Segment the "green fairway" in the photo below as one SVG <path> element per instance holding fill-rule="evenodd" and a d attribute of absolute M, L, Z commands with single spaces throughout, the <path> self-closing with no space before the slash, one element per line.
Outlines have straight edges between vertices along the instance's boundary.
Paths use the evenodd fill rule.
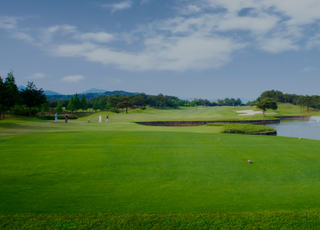
<path fill-rule="evenodd" d="M 1 186 L 0 197 L 0 213 L 85 213 L 89 212 L 104 213 L 181 213 L 227 211 L 288 210 L 318 208 L 320 204 L 318 199 L 320 168 L 319 141 L 279 137 L 167 132 L 141 132 L 94 131 L 90 132 L 67 132 L 27 135 L 0 139 L 1 153 L 0 182 Z M 254 162 L 251 166 L 247 163 L 248 159 Z"/>
<path fill-rule="evenodd" d="M 234 111 L 252 109 L 251 107 L 227 107 L 195 108 L 160 110 L 149 108 L 145 110 L 132 110 L 127 114 L 116 114 L 108 112 L 101 112 L 76 120 L 70 120 L 67 124 L 61 119 L 58 123 L 31 118 L 10 118 L 0 122 L 0 214 L 0 219 L 4 220 L 2 227 L 28 225 L 30 229 L 41 229 L 42 224 L 49 220 L 51 228 L 62 229 L 66 226 L 77 226 L 78 214 L 83 214 L 87 224 L 82 224 L 84 229 L 107 226 L 130 226 L 134 229 L 147 229 L 156 222 L 160 226 L 175 226 L 186 230 L 190 226 L 205 229 L 214 226 L 259 226 L 252 224 L 256 221 L 261 224 L 261 229 L 268 229 L 274 226 L 292 229 L 292 226 L 316 226 L 320 203 L 318 196 L 320 189 L 320 166 L 319 141 L 286 137 L 222 134 L 222 126 L 167 127 L 137 125 L 134 121 L 203 120 L 262 119 L 261 115 L 247 116 L 240 116 Z M 278 111 L 267 114 L 267 120 L 279 115 L 317 115 L 317 113 L 304 114 L 299 112 L 299 108 L 281 104 Z M 98 118 L 101 113 L 104 121 L 106 115 L 110 114 L 110 123 L 98 123 Z M 92 215 L 99 213 L 117 214 L 104 217 Z M 247 220 L 240 222 L 247 214 L 243 211 L 249 212 Z M 227 218 L 225 212 L 236 212 Z M 50 214 L 63 214 L 63 216 L 45 216 Z M 32 216 L 32 214 L 44 213 L 44 216 Z M 208 213 L 198 217 L 196 213 Z M 248 164 L 246 160 L 251 160 L 254 164 Z M 310 210 L 310 214 L 305 214 L 305 210 Z M 173 217 L 171 213 L 181 213 Z M 295 222 L 290 222 L 290 218 L 295 218 Z M 108 218 L 101 222 L 100 218 Z M 147 212 L 152 215 L 144 216 Z M 288 213 L 281 213 L 282 209 Z"/>

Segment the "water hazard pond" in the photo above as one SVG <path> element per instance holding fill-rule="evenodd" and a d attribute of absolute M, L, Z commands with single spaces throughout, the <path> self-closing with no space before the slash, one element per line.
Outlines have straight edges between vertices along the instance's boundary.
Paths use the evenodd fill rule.
<path fill-rule="evenodd" d="M 271 127 L 277 130 L 277 136 L 295 137 L 299 137 L 303 138 L 320 140 L 320 117 L 312 117 L 308 120 L 282 120 L 280 123 L 276 124 L 268 124 L 267 126 Z"/>

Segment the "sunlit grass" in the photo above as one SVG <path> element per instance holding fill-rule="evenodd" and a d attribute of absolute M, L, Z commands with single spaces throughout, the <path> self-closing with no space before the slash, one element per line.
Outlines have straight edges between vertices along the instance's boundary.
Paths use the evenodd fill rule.
<path fill-rule="evenodd" d="M 125 225 L 134 228 L 148 229 L 152 226 L 163 226 L 190 227 L 208 229 L 212 226 L 212 220 L 220 226 L 255 226 L 251 223 L 261 223 L 260 228 L 271 229 L 275 226 L 283 229 L 298 225 L 302 229 L 312 225 L 317 219 L 320 202 L 318 198 L 320 169 L 319 141 L 286 137 L 221 134 L 222 126 L 166 127 L 137 125 L 134 121 L 167 121 L 253 119 L 263 119 L 261 115 L 247 116 L 239 116 L 234 110 L 242 110 L 255 109 L 250 107 L 197 107 L 191 108 L 160 110 L 149 108 L 145 110 L 130 110 L 129 114 L 105 112 L 99 112 L 77 120 L 70 120 L 67 124 L 61 119 L 58 123 L 33 118 L 17 117 L 0 121 L 0 214 L 1 229 L 24 224 L 31 229 L 40 229 L 49 221 L 47 226 L 58 229 L 75 228 L 80 221 L 77 215 L 82 214 L 87 223 L 81 222 L 80 226 L 87 229 L 101 226 L 105 223 L 114 228 Z M 301 115 L 297 106 L 279 104 L 279 111 L 266 115 L 271 120 L 273 115 Z M 110 115 L 110 123 L 98 123 L 99 115 L 105 120 L 105 115 Z M 99 219 L 97 213 L 114 213 L 105 219 Z M 236 212 L 227 219 L 222 218 L 229 211 Z M 306 221 L 304 210 L 310 210 Z M 254 163 L 249 166 L 248 158 Z M 59 217 L 55 216 L 57 213 L 64 214 Z M 199 217 L 196 213 L 206 213 Z M 14 213 L 26 213 L 19 216 Z M 175 216 L 169 213 L 181 213 Z"/>

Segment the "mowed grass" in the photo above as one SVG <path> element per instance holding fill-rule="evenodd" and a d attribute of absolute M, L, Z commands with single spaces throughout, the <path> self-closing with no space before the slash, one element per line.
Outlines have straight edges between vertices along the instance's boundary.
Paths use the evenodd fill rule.
<path fill-rule="evenodd" d="M 0 213 L 148 213 L 188 213 L 230 211 L 293 210 L 299 210 L 319 208 L 320 204 L 318 197 L 320 189 L 320 165 L 319 142 L 314 140 L 303 140 L 281 137 L 251 136 L 220 134 L 160 132 L 65 132 L 27 135 L 0 139 L 0 176 Z M 248 159 L 252 161 L 252 166 L 247 163 Z"/>
<path fill-rule="evenodd" d="M 206 213 L 184 214 L 179 213 L 171 214 L 68 214 L 64 215 L 58 214 L 0 214 L 0 229 L 30 229 L 34 230 L 51 229 L 132 229 L 199 229 L 203 230 L 212 229 L 296 229 L 320 229 L 319 222 L 320 211 L 316 210 L 310 210 L 306 211 L 275 211 L 253 212 L 238 212 Z"/>
<path fill-rule="evenodd" d="M 61 119 L 58 123 L 31 118 L 12 118 L 0 121 L 0 214 L 0 229 L 7 229 L 222 229 L 234 228 L 243 229 L 319 229 L 319 215 L 320 167 L 319 141 L 302 139 L 270 136 L 252 136 L 220 133 L 223 127 L 215 126 L 175 127 L 159 127 L 136 125 L 136 121 L 263 119 L 261 115 L 249 116 L 238 116 L 234 110 L 254 109 L 254 107 L 218 107 L 201 109 L 197 108 L 158 110 L 152 108 L 132 110 L 127 114 L 116 114 L 107 112 L 97 113 L 85 118 L 70 121 L 67 125 Z M 278 111 L 267 114 L 267 119 L 280 115 L 319 115 L 315 112 L 309 114 L 299 113 L 299 107 L 280 103 Z M 110 114 L 110 123 L 97 123 L 100 113 L 104 119 L 106 115 Z M 252 161 L 251 166 L 247 162 L 248 158 Z"/>

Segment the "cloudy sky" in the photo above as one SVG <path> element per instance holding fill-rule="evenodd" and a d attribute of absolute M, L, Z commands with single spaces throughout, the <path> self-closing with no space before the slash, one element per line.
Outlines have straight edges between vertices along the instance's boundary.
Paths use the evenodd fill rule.
<path fill-rule="evenodd" d="M 131 92 L 144 92 L 148 94 L 167 94 L 184 98 L 195 97 L 207 98 L 242 97 L 254 100 L 262 91 L 273 89 L 287 93 L 306 94 L 320 94 L 319 64 L 320 32 L 320 0 L 170 0 L 27 0 L 0 0 L 0 76 L 4 77 L 12 69 L 18 85 L 26 85 L 28 81 L 33 81 L 39 87 L 65 94 L 78 93 L 93 88 L 109 90 L 123 90 Z"/>

